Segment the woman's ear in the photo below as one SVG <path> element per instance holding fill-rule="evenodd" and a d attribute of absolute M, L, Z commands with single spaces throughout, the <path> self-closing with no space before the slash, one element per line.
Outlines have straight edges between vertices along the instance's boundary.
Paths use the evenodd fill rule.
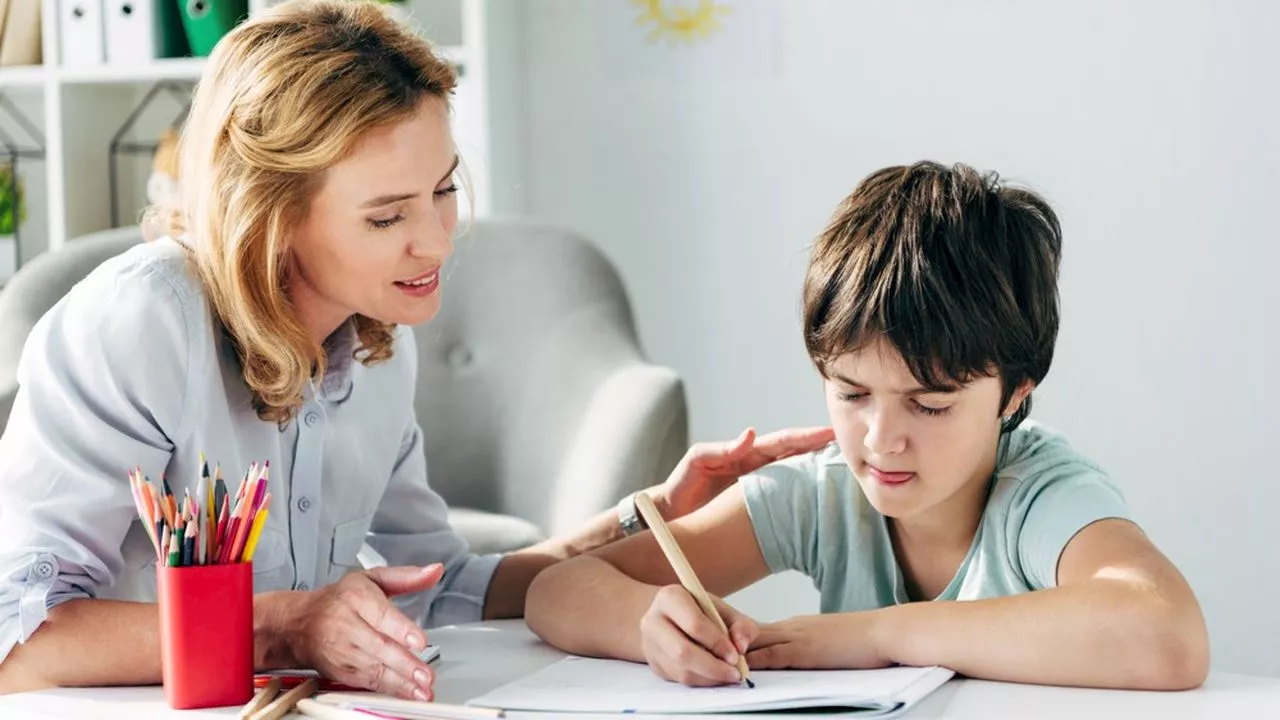
<path fill-rule="evenodd" d="M 1021 383 L 1011 396 L 1008 403 L 1003 409 L 1000 416 L 1007 421 L 1020 407 L 1033 390 L 1035 386 L 1034 381 L 1027 379 Z"/>

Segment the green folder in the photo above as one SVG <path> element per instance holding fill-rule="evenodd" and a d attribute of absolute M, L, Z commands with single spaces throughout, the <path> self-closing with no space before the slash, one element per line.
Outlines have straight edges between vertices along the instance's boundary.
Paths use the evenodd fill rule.
<path fill-rule="evenodd" d="M 207 57 L 220 39 L 240 22 L 248 16 L 248 0 L 174 0 L 181 7 L 183 24 L 191 47 L 192 55 L 199 57 Z"/>
<path fill-rule="evenodd" d="M 171 0 L 166 0 L 155 4 L 157 17 L 153 23 L 153 35 L 156 57 L 161 58 L 185 57 L 190 55 L 190 47 L 183 23 L 183 16 L 179 5 Z"/>

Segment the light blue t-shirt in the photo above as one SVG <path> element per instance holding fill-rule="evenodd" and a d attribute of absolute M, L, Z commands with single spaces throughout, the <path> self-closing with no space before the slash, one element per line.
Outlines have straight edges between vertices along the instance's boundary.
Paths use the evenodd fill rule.
<path fill-rule="evenodd" d="M 742 480 L 747 507 L 760 548 L 771 572 L 797 570 L 812 578 L 821 596 L 822 613 L 876 609 L 910 601 L 884 518 L 867 499 L 835 442 L 822 450 L 775 463 Z M 1102 469 L 1074 451 L 1062 436 L 1035 422 L 1027 422 L 1002 439 L 988 501 L 968 553 L 938 600 L 967 600 L 1011 595 L 1055 586 L 1059 555 L 1073 536 L 1089 524 L 1104 518 L 1130 518 L 1124 498 Z"/>

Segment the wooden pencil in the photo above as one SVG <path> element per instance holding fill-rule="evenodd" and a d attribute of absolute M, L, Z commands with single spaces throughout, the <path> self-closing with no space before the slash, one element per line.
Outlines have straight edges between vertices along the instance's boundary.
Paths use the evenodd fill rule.
<path fill-rule="evenodd" d="M 238 713 L 238 717 L 243 718 L 248 718 L 263 708 L 277 696 L 281 688 L 281 679 L 278 677 L 273 677 L 264 688 L 257 693 Z"/>
<path fill-rule="evenodd" d="M 315 694 L 318 684 L 315 678 L 308 678 L 307 680 L 271 701 L 268 705 L 249 716 L 251 720 L 276 720 L 289 713 L 300 699 L 310 697 Z"/>
<path fill-rule="evenodd" d="M 635 495 L 635 504 L 678 577 L 683 587 L 691 594 L 702 610 L 719 628 L 728 637 L 729 631 L 715 605 L 696 575 L 662 517 L 646 493 L 640 492 Z M 749 687 L 754 687 L 754 683 L 750 680 L 749 669 L 743 653 L 739 652 L 737 667 L 743 682 Z"/>

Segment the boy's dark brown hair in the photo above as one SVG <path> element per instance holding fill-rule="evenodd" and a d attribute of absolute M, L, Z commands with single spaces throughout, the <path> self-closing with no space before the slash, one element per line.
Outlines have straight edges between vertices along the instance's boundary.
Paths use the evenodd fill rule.
<path fill-rule="evenodd" d="M 1061 231 L 1057 217 L 1045 200 L 1029 190 L 1003 187 L 995 174 L 984 175 L 963 164 L 948 168 L 932 161 L 882 169 L 865 178 L 840 206 L 813 247 L 804 284 L 804 338 L 809 355 L 825 377 L 829 362 L 883 337 L 899 351 L 916 380 L 928 388 L 952 388 L 981 376 L 999 376 L 1003 390 L 1002 410 L 1017 387 L 1028 379 L 1039 384 L 1050 368 L 1059 322 L 1057 280 L 1061 248 Z M 1011 431 L 1027 417 L 1031 408 L 1030 396 L 1002 427 Z"/>

